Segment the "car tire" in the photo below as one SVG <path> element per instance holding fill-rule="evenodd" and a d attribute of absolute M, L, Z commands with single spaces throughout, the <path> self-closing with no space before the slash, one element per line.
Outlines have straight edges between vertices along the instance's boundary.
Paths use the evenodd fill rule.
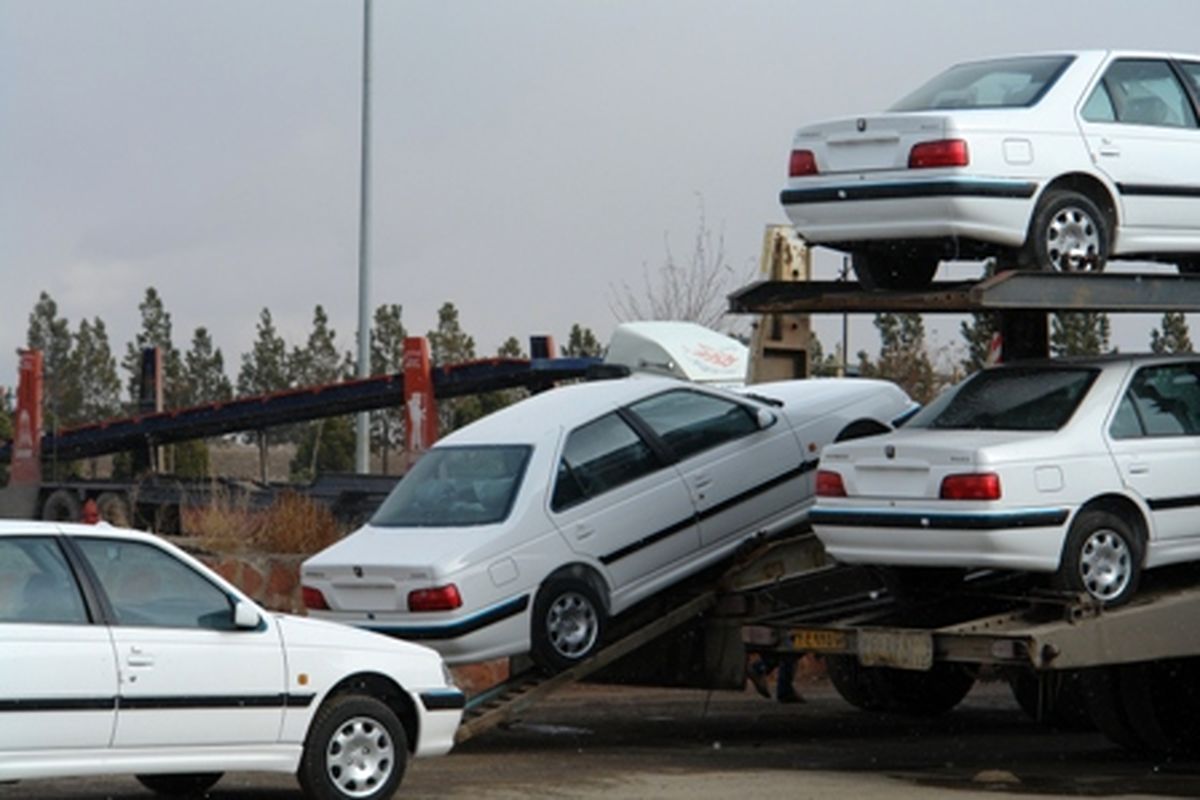
<path fill-rule="evenodd" d="M 102 520 L 118 527 L 130 527 L 132 522 L 132 516 L 129 503 L 123 493 L 115 492 L 102 492 L 96 499 L 97 510 Z"/>
<path fill-rule="evenodd" d="M 531 657 L 538 666 L 551 673 L 563 671 L 583 661 L 595 653 L 601 645 L 607 623 L 605 607 L 598 593 L 588 580 L 576 576 L 550 577 L 540 589 L 533 607 L 531 637 Z"/>
<path fill-rule="evenodd" d="M 205 792 L 221 779 L 223 772 L 207 773 L 155 774 L 135 775 L 136 779 L 145 787 L 155 793 L 163 796 L 183 798 L 204 796 Z"/>
<path fill-rule="evenodd" d="M 1012 670 L 1006 677 L 1014 698 L 1026 715 L 1040 724 L 1053 729 L 1082 731 L 1095 729 L 1095 724 L 1087 711 L 1080 670 L 1051 671 L 1041 675 L 1030 669 Z"/>
<path fill-rule="evenodd" d="M 377 698 L 358 694 L 339 694 L 327 700 L 318 711 L 310 727 L 297 776 L 306 797 L 312 800 L 381 800 L 392 797 L 401 783 L 407 764 L 408 744 L 404 728 L 392 710 Z"/>
<path fill-rule="evenodd" d="M 1028 268 L 1039 271 L 1078 272 L 1102 272 L 1109 258 L 1111 235 L 1108 219 L 1096 203 L 1086 196 L 1072 190 L 1054 189 L 1046 192 L 1036 207 L 1027 236 L 1022 262 Z"/>
<path fill-rule="evenodd" d="M 883 290 L 922 290 L 930 285 L 939 265 L 938 259 L 920 252 L 904 253 L 898 250 L 891 253 L 877 251 L 861 251 L 851 254 L 851 264 L 860 286 L 868 291 Z"/>
<path fill-rule="evenodd" d="M 1117 606 L 1128 602 L 1136 592 L 1140 577 L 1143 551 L 1142 542 L 1130 524 L 1118 515 L 1105 510 L 1090 510 L 1080 513 L 1072 524 L 1066 540 L 1055 581 L 1057 587 L 1068 591 L 1085 592 L 1106 606 Z"/>
<path fill-rule="evenodd" d="M 78 522 L 81 517 L 81 503 L 75 493 L 66 489 L 59 489 L 52 492 L 46 499 L 42 507 L 41 519 L 49 521 L 66 522 Z"/>

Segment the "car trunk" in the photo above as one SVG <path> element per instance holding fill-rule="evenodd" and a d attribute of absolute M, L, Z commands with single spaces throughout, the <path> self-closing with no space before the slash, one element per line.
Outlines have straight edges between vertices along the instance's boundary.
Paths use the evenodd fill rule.
<path fill-rule="evenodd" d="M 820 174 L 851 172 L 868 172 L 907 169 L 910 150 L 917 143 L 944 139 L 947 126 L 947 116 L 934 114 L 880 114 L 871 116 L 842 119 L 802 128 L 795 137 L 794 148 L 812 150 Z"/>

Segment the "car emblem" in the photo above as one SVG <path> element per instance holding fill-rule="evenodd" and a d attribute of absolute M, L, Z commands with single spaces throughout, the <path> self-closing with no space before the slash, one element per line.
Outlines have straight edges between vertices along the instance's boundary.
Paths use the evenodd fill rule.
<path fill-rule="evenodd" d="M 354 575 L 359 578 L 363 578 L 363 568 L 360 566 L 354 566 L 353 569 Z"/>
<path fill-rule="evenodd" d="M 894 459 L 896 454 L 895 447 L 892 445 L 887 445 L 885 448 L 885 456 L 889 459 Z"/>
<path fill-rule="evenodd" d="M 865 132 L 867 125 L 867 120 L 864 118 L 858 118 L 856 122 L 856 127 L 859 132 Z"/>

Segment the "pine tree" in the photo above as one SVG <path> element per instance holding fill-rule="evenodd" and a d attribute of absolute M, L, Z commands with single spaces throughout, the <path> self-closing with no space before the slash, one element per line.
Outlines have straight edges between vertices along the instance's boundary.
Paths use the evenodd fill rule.
<path fill-rule="evenodd" d="M 872 363 L 864 350 L 859 353 L 859 369 L 863 376 L 887 378 L 898 384 L 916 401 L 927 404 L 934 396 L 938 387 L 932 364 L 926 351 L 923 321 L 918 313 L 877 314 L 874 323 L 880 335 L 882 344 L 878 362 Z"/>
<path fill-rule="evenodd" d="M 383 375 L 400 373 L 403 369 L 403 355 L 404 343 L 407 333 L 402 321 L 402 307 L 398 304 L 384 304 L 375 310 L 371 332 L 371 375 Z M 397 405 L 372 412 L 371 417 L 372 446 L 380 452 L 383 472 L 388 474 L 390 450 L 402 444 L 404 414 L 401 405 Z"/>
<path fill-rule="evenodd" d="M 1110 323 L 1107 314 L 1086 312 L 1057 313 L 1052 317 L 1050 340 L 1051 354 L 1057 357 L 1083 355 L 1096 355 L 1109 352 Z"/>
<path fill-rule="evenodd" d="M 458 312 L 453 303 L 447 302 L 438 311 L 438 328 L 427 333 L 433 367 L 442 366 L 472 360 L 476 357 L 474 339 L 465 333 L 461 327 Z M 469 396 L 438 401 L 439 430 L 445 434 L 480 417 L 483 412 L 478 396 Z"/>
<path fill-rule="evenodd" d="M 204 326 L 197 327 L 193 335 L 191 347 L 184 358 L 186 397 L 186 405 L 195 405 L 229 400 L 233 395 L 232 385 L 225 372 L 223 355 L 220 348 L 215 347 L 211 336 Z"/>
<path fill-rule="evenodd" d="M 835 352 L 825 356 L 822 343 L 814 331 L 810 336 L 808 352 L 809 372 L 813 377 L 829 377 L 841 375 L 842 363 Z"/>
<path fill-rule="evenodd" d="M 598 357 L 603 355 L 604 349 L 591 329 L 575 323 L 571 328 L 566 346 L 560 347 L 561 354 L 565 357 Z"/>
<path fill-rule="evenodd" d="M 86 319 L 80 321 L 78 329 L 74 337 L 74 347 L 70 361 L 80 391 L 79 402 L 80 422 L 95 422 L 115 416 L 121 411 L 121 384 L 117 369 L 117 363 L 110 344 L 105 323 L 97 316 L 90 324 Z"/>
<path fill-rule="evenodd" d="M 143 300 L 139 305 L 142 325 L 134 340 L 128 343 L 122 365 L 128 376 L 127 387 L 130 398 L 135 403 L 139 400 L 142 353 L 147 348 L 158 347 L 161 353 L 164 404 L 168 409 L 182 406 L 186 391 L 182 359 L 179 350 L 172 344 L 172 329 L 171 316 L 165 309 L 162 299 L 154 287 L 148 287 Z"/>
<path fill-rule="evenodd" d="M 1151 350 L 1155 353 L 1191 353 L 1193 350 L 1185 314 L 1181 312 L 1168 312 L 1163 315 L 1161 322 L 1161 331 L 1155 328 L 1151 332 Z"/>
<path fill-rule="evenodd" d="M 242 361 L 237 380 L 237 390 L 240 395 L 260 395 L 289 388 L 286 343 L 276 330 L 269 309 L 264 307 L 260 313 L 260 318 L 256 328 L 257 336 L 251 352 L 242 354 Z"/>
<path fill-rule="evenodd" d="M 353 468 L 355 447 L 352 418 L 348 417 L 318 419 L 291 429 L 290 434 L 298 443 L 297 452 L 291 464 L 291 475 L 294 480 L 312 479 L 322 469 L 348 470 Z M 294 348 L 288 360 L 289 375 L 294 386 L 315 386 L 336 382 L 344 376 L 342 355 L 336 347 L 336 332 L 328 325 L 328 315 L 319 303 L 314 309 L 312 330 L 303 348 Z M 348 438 L 340 434 L 347 430 L 351 432 Z"/>
<path fill-rule="evenodd" d="M 79 383 L 71 368 L 72 337 L 68 320 L 58 316 L 57 304 L 44 290 L 30 315 L 26 343 L 28 348 L 40 350 L 43 355 L 44 421 L 47 430 L 53 430 L 79 422 L 80 410 L 78 405 L 81 394 Z"/>
<path fill-rule="evenodd" d="M 967 344 L 967 355 L 960 363 L 964 371 L 969 374 L 979 371 L 987 365 L 992 339 L 999 330 L 999 320 L 998 315 L 988 312 L 972 313 L 970 322 L 964 321 L 960 324 L 960 332 Z"/>
<path fill-rule="evenodd" d="M 343 377 L 342 366 L 342 356 L 336 346 L 336 332 L 328 325 L 328 317 L 322 306 L 318 304 L 314 309 L 312 330 L 304 347 L 294 348 L 288 362 L 291 383 L 296 386 L 313 386 L 335 382 Z"/>

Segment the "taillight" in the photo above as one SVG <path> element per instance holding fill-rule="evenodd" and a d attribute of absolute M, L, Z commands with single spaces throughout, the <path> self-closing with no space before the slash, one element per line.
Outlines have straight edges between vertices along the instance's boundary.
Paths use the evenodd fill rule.
<path fill-rule="evenodd" d="M 843 497 L 847 496 L 842 476 L 837 472 L 825 470 L 819 470 L 816 479 L 816 492 L 817 496 L 826 497 Z"/>
<path fill-rule="evenodd" d="M 958 167 L 963 167 L 969 165 L 969 154 L 966 140 L 960 139 L 943 140 L 922 142 L 913 146 L 910 152 L 908 164 L 909 168 Z"/>
<path fill-rule="evenodd" d="M 305 608 L 311 610 L 328 610 L 329 606 L 322 592 L 314 587 L 306 586 L 302 586 L 302 601 Z"/>
<path fill-rule="evenodd" d="M 449 584 L 444 586 L 411 591 L 408 596 L 408 611 L 417 612 L 447 611 L 461 607 L 463 601 L 455 584 Z"/>
<path fill-rule="evenodd" d="M 950 475 L 944 478 L 941 484 L 940 493 L 941 499 L 952 500 L 998 500 L 1001 496 L 1001 487 L 999 475 L 992 473 Z"/>
<path fill-rule="evenodd" d="M 789 164 L 789 177 L 799 177 L 818 174 L 818 170 L 814 153 L 810 150 L 793 150 L 790 155 Z"/>

